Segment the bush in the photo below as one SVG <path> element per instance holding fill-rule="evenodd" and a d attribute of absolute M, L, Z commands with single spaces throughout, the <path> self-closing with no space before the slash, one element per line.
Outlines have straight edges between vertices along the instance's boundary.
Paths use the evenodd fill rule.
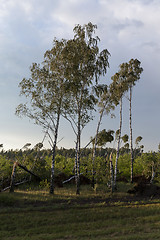
<path fill-rule="evenodd" d="M 131 175 L 130 166 L 130 154 L 123 154 L 125 155 L 121 155 L 118 160 L 118 167 L 117 165 L 118 170 L 117 179 L 119 178 L 123 178 L 129 181 L 130 179 L 130 173 Z"/>
<path fill-rule="evenodd" d="M 160 157 L 160 153 L 154 153 L 150 152 L 152 153 L 144 153 L 136 159 L 135 158 L 134 170 L 135 168 L 135 173 L 140 174 L 145 176 L 146 178 L 151 179 L 153 171 L 154 169 L 155 173 L 155 180 L 159 182 L 160 182 L 160 162 L 159 164 Z"/>

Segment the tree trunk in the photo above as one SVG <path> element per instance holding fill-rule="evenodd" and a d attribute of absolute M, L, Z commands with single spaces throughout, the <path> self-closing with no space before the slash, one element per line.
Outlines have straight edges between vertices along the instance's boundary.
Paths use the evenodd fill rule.
<path fill-rule="evenodd" d="M 92 188 L 94 188 L 95 184 L 95 164 L 96 150 L 97 145 L 98 137 L 99 130 L 102 119 L 106 104 L 105 104 L 100 115 L 99 121 L 97 127 L 96 133 L 94 146 L 93 151 L 92 166 Z"/>
<path fill-rule="evenodd" d="M 130 147 L 131 161 L 131 177 L 130 180 L 132 184 L 133 182 L 133 163 L 134 159 L 133 154 L 133 146 L 132 131 L 132 87 L 130 87 L 130 99 L 129 97 L 130 105 L 130 110 L 129 108 L 130 114 Z"/>
<path fill-rule="evenodd" d="M 120 121 L 119 132 L 118 139 L 117 150 L 116 155 L 115 166 L 114 181 L 114 189 L 116 189 L 116 185 L 117 175 L 117 168 L 119 156 L 120 143 L 121 137 L 122 122 L 122 98 L 121 96 L 120 103 Z"/>
<path fill-rule="evenodd" d="M 55 160 L 56 148 L 58 135 L 58 131 L 60 119 L 60 111 L 57 116 L 57 121 L 55 129 L 54 140 L 52 151 L 52 156 L 51 171 L 51 175 L 50 190 L 50 194 L 54 194 L 54 176 L 55 178 L 54 174 L 55 176 L 54 172 L 55 164 Z"/>
<path fill-rule="evenodd" d="M 14 162 L 12 173 L 11 178 L 10 188 L 10 192 L 14 192 L 15 180 L 16 170 L 17 162 Z"/>
<path fill-rule="evenodd" d="M 153 181 L 155 177 L 155 164 L 156 163 L 152 162 L 152 176 L 151 177 L 150 184 L 153 184 Z"/>
<path fill-rule="evenodd" d="M 78 167 L 77 169 L 78 162 L 78 158 L 77 160 L 78 154 L 78 135 L 77 138 L 76 142 L 75 155 L 75 168 L 74 166 L 75 170 L 75 178 L 76 190 L 76 194 L 79 194 L 77 193 L 78 185 Z"/>
<path fill-rule="evenodd" d="M 112 159 L 112 152 L 110 155 L 110 175 L 111 187 L 111 191 L 113 194 L 114 188 L 114 173 Z"/>
<path fill-rule="evenodd" d="M 24 166 L 17 162 L 17 166 L 21 168 L 30 174 L 34 176 L 37 180 L 41 181 L 41 178 L 35 174 L 31 171 L 29 170 Z"/>
<path fill-rule="evenodd" d="M 80 193 L 80 157 L 81 143 L 80 145 L 81 139 L 81 131 L 80 116 L 80 112 L 78 118 L 77 134 L 77 141 L 76 145 L 77 143 L 76 149 L 77 147 L 76 162 L 75 160 L 76 164 L 75 169 L 77 175 L 76 180 L 76 194 L 79 195 Z"/>

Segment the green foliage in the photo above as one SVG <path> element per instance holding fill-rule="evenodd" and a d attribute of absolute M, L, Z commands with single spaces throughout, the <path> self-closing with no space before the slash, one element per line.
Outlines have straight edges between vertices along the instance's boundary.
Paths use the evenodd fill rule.
<path fill-rule="evenodd" d="M 103 183 L 107 184 L 109 180 L 109 162 L 107 158 L 101 157 L 96 157 L 95 162 L 95 171 L 96 173 L 95 178 L 97 183 Z"/>
<path fill-rule="evenodd" d="M 52 156 L 46 156 L 45 159 L 45 164 L 44 171 L 46 174 L 44 178 L 45 180 L 45 178 L 49 179 L 50 175 L 50 170 L 52 158 Z M 44 172 L 43 175 L 44 177 Z"/>
<path fill-rule="evenodd" d="M 135 144 L 138 145 L 143 138 L 140 136 L 138 136 L 135 141 Z"/>
<path fill-rule="evenodd" d="M 66 42 L 66 45 L 62 53 L 65 69 L 64 76 L 68 83 L 68 92 L 70 96 L 70 104 L 72 110 L 67 116 L 67 118 L 70 122 L 75 132 L 80 139 L 80 133 L 89 121 L 93 119 L 93 115 L 92 113 L 95 108 L 97 101 L 96 97 L 92 90 L 97 84 L 100 77 L 106 74 L 107 69 L 109 65 L 108 59 L 110 54 L 106 48 L 100 52 L 98 45 L 100 40 L 98 36 L 95 36 L 95 31 L 98 27 L 90 22 L 82 26 L 77 24 L 73 30 L 74 32 L 74 37 Z"/>
<path fill-rule="evenodd" d="M 124 73 L 127 78 L 127 79 L 129 86 L 134 86 L 136 84 L 136 80 L 137 82 L 140 78 L 141 73 L 143 72 L 143 68 L 139 65 L 141 65 L 141 62 L 137 59 L 132 59 L 127 63 L 122 64 L 124 65 L 124 72 L 126 73 Z"/>
<path fill-rule="evenodd" d="M 95 180 L 97 184 L 98 184 L 102 183 L 107 184 L 109 179 L 109 164 L 108 157 L 101 156 L 97 156 L 95 159 L 94 166 L 95 176 Z M 81 160 L 81 173 L 89 179 L 92 180 L 92 170 L 93 168 L 92 163 L 93 165 L 92 159 L 92 155 L 88 156 L 90 157 L 83 157 Z"/>
<path fill-rule="evenodd" d="M 153 169 L 154 166 L 155 174 L 155 181 L 156 179 L 159 183 L 160 181 L 160 153 L 154 153 L 150 152 L 152 153 L 144 153 L 140 156 L 135 159 L 135 165 L 134 163 L 135 171 L 138 174 L 144 175 L 147 178 L 151 178 Z"/>
<path fill-rule="evenodd" d="M 122 139 L 124 143 L 127 143 L 129 138 L 129 137 L 126 133 L 125 135 L 120 138 Z"/>
<path fill-rule="evenodd" d="M 139 146 L 139 143 L 142 141 L 143 137 L 139 136 L 138 136 L 135 141 L 136 148 L 140 148 L 139 149 L 141 152 L 144 147 L 143 145 Z"/>
<path fill-rule="evenodd" d="M 114 140 L 113 133 L 114 135 L 114 131 L 112 130 L 105 131 L 107 130 L 105 129 L 102 130 L 102 131 L 98 133 L 98 139 L 97 144 L 98 146 L 102 146 L 106 145 L 107 142 L 111 142 L 110 143 Z"/>
<path fill-rule="evenodd" d="M 127 179 L 129 182 L 130 176 L 130 155 L 128 154 L 123 154 L 125 155 L 120 155 L 119 159 L 118 160 L 118 175 L 121 179 L 121 176 L 123 179 L 123 177 Z"/>
<path fill-rule="evenodd" d="M 39 188 L 45 190 L 49 190 L 50 186 L 50 184 L 47 179 L 42 180 L 39 184 Z"/>
<path fill-rule="evenodd" d="M 74 165 L 74 158 L 67 158 L 58 154 L 57 156 L 56 154 L 55 161 L 55 167 L 58 172 L 62 172 L 69 176 L 70 174 L 71 176 L 74 172 L 73 173 Z"/>
<path fill-rule="evenodd" d="M 2 180 L 6 178 L 11 175 L 13 163 L 9 160 L 4 157 L 6 156 L 1 156 L 0 154 L 0 174 L 1 180 Z"/>
<path fill-rule="evenodd" d="M 160 165 L 159 161 L 160 157 L 160 153 L 142 153 L 141 155 L 135 158 L 133 167 L 134 171 L 134 176 L 145 176 L 147 180 L 148 179 L 151 179 L 153 168 L 154 166 L 155 174 L 156 172 L 155 179 L 156 181 L 160 182 Z M 120 155 L 118 162 L 118 177 L 123 178 L 127 178 L 125 179 L 129 181 L 130 177 L 130 154 L 125 153 L 122 155 Z M 115 161 L 115 154 L 113 157 L 113 164 Z"/>
<path fill-rule="evenodd" d="M 29 149 L 24 151 L 17 151 L 5 152 L 1 153 L 0 158 L 0 176 L 1 188 L 9 186 L 11 173 L 12 173 L 13 163 L 8 157 L 11 156 L 18 160 L 23 166 L 25 166 L 36 174 L 41 177 L 42 181 L 41 185 L 46 186 L 50 179 L 50 168 L 52 159 L 51 150 L 43 150 L 39 151 L 37 156 L 37 151 L 32 149 L 30 151 Z M 134 162 L 134 176 L 140 176 L 142 175 L 149 179 L 151 179 L 153 168 L 155 172 L 155 176 L 154 180 L 160 182 L 160 153 L 143 153 L 139 155 L 136 155 Z M 109 161 L 108 157 L 111 151 L 114 152 L 116 151 L 112 149 L 97 148 L 97 155 L 95 159 L 95 175 L 96 183 L 99 184 L 101 183 L 106 184 L 108 183 L 110 177 L 109 166 Z M 56 177 L 59 173 L 63 173 L 67 176 L 74 175 L 75 150 L 72 149 L 68 150 L 61 149 L 57 150 L 58 153 L 55 158 L 55 175 Z M 126 153 L 122 151 L 118 161 L 118 174 L 117 178 L 125 179 L 130 180 L 130 154 Z M 91 180 L 92 180 L 92 153 L 91 149 L 85 149 L 81 158 L 81 164 L 80 166 L 82 174 Z M 23 170 L 17 167 L 16 173 L 16 177 L 15 181 L 20 182 L 25 179 L 30 179 L 30 175 Z M 115 162 L 115 155 L 113 152 L 113 166 Z"/>
<path fill-rule="evenodd" d="M 142 73 L 143 69 L 144 68 L 140 67 L 141 62 L 139 60 L 135 59 L 131 59 L 128 63 L 122 63 L 120 66 L 120 70 L 111 78 L 113 82 L 112 83 L 110 86 L 110 90 L 112 94 L 113 100 L 114 100 L 116 105 L 118 104 L 120 99 L 122 98 L 125 92 L 129 90 L 129 88 L 135 85 L 137 80 L 141 79 L 140 78 L 140 74 Z"/>

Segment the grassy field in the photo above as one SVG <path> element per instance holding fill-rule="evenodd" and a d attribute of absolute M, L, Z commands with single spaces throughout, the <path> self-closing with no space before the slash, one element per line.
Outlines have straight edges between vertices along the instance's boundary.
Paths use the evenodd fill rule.
<path fill-rule="evenodd" d="M 59 189 L 56 189 L 54 196 L 49 195 L 47 191 L 18 190 L 14 193 L 0 193 L 0 240 L 42 240 L 65 239 L 81 239 L 85 240 L 89 239 L 122 240 L 138 240 L 143 239 L 147 240 L 160 239 L 160 199 L 151 199 L 128 196 L 125 192 L 118 192 L 113 194 L 107 193 L 99 188 L 95 193 L 91 188 L 84 186 L 82 189 L 80 196 L 76 196 L 74 187 L 67 187 Z"/>

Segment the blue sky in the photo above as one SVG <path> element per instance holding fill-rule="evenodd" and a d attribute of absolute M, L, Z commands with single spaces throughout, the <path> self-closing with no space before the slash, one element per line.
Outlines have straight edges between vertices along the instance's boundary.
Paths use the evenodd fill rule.
<path fill-rule="evenodd" d="M 134 141 L 137 136 L 141 135 L 143 138 L 142 143 L 145 147 L 145 151 L 157 151 L 160 140 L 159 119 L 160 121 L 160 93 L 159 95 L 160 85 L 159 73 L 160 65 L 160 31 L 159 27 L 160 21 L 160 0 L 44 0 L 0 0 L 0 105 L 1 114 L 0 121 L 0 143 L 3 143 L 5 149 L 19 149 L 28 142 L 33 146 L 37 143 L 42 141 L 43 137 L 42 129 L 34 124 L 26 118 L 20 119 L 15 115 L 15 108 L 22 100 L 19 95 L 19 90 L 18 85 L 21 80 L 30 76 L 29 67 L 33 62 L 42 63 L 44 52 L 52 47 L 52 40 L 56 37 L 59 39 L 64 38 L 68 39 L 73 37 L 73 27 L 77 24 L 85 24 L 91 21 L 93 24 L 97 24 L 98 28 L 96 34 L 101 38 L 100 47 L 102 49 L 107 48 L 111 54 L 109 61 L 111 64 L 105 79 L 108 84 L 111 76 L 118 71 L 118 66 L 123 62 L 128 62 L 131 58 L 135 58 L 139 59 L 144 70 L 140 80 L 134 88 L 133 93 L 133 135 Z M 61 121 L 59 139 L 63 138 L 58 145 L 66 148 L 73 147 L 75 138 L 68 123 Z M 96 115 L 93 122 L 89 123 L 82 135 L 82 147 L 86 144 L 95 133 L 98 116 Z M 101 128 L 117 130 L 119 125 L 118 107 L 115 113 L 117 118 L 113 119 L 107 116 L 104 116 Z M 124 120 L 122 134 L 129 134 L 129 105 L 126 99 L 124 99 L 124 105 L 123 116 Z M 44 146 L 48 147 L 48 142 L 46 141 Z"/>

